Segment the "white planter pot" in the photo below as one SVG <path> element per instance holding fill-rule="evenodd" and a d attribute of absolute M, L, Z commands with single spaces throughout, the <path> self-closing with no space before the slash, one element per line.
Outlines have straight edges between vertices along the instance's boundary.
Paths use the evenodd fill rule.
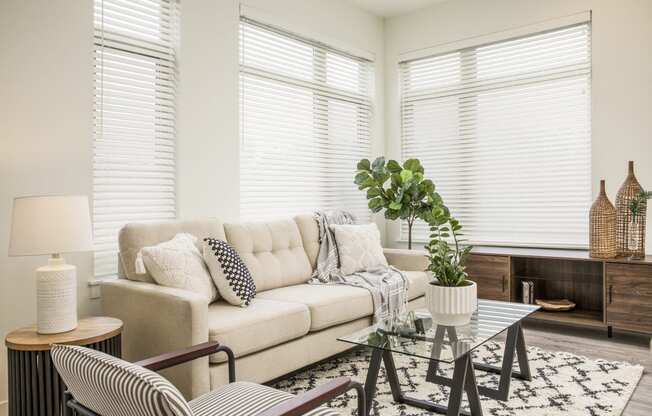
<path fill-rule="evenodd" d="M 426 306 L 431 313 L 433 322 L 440 325 L 452 326 L 456 326 L 468 324 L 473 314 L 477 308 L 477 287 L 475 282 L 469 281 L 471 284 L 466 286 L 454 287 L 440 286 L 430 283 L 427 286 L 425 295 Z"/>

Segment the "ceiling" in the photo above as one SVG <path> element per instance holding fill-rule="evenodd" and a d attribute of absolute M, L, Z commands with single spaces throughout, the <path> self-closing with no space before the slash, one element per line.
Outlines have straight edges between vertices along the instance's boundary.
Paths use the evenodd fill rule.
<path fill-rule="evenodd" d="M 408 13 L 429 6 L 433 4 L 440 3 L 448 0 L 347 0 L 349 1 L 362 9 L 378 16 L 386 18 Z"/>

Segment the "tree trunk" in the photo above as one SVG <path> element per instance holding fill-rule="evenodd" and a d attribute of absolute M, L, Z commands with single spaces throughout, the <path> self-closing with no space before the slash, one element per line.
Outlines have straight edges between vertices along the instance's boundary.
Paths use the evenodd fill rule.
<path fill-rule="evenodd" d="M 408 221 L 408 249 L 411 250 L 412 248 L 412 229 L 413 223 L 412 221 Z"/>

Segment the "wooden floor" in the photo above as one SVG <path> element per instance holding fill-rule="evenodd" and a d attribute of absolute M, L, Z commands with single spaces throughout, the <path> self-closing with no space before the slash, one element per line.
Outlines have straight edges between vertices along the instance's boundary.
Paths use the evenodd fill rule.
<path fill-rule="evenodd" d="M 624 361 L 645 366 L 643 376 L 622 416 L 652 416 L 652 353 L 650 347 L 650 337 L 615 331 L 613 338 L 608 338 L 605 330 L 579 328 L 570 326 L 561 326 L 540 322 L 529 321 L 524 324 L 526 344 L 550 351 L 565 351 L 596 359 L 600 358 L 615 361 Z"/>

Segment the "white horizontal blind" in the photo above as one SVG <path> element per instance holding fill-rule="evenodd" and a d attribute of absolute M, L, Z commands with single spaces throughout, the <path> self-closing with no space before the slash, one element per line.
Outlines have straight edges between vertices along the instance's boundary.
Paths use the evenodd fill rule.
<path fill-rule="evenodd" d="M 95 248 L 95 276 L 99 278 L 115 276 L 117 271 L 118 232 L 127 222 L 145 222 L 175 218 L 175 99 L 177 72 L 175 51 L 178 39 L 178 4 L 176 0 L 95 0 L 95 61 L 93 196 L 93 213 Z"/>
<path fill-rule="evenodd" d="M 369 61 L 332 49 L 327 46 L 242 17 L 240 25 L 240 107 L 241 129 L 240 169 L 240 214 L 242 218 L 253 220 L 275 218 L 322 209 L 348 209 L 362 221 L 370 220 L 364 192 L 359 191 L 353 183 L 357 160 L 370 157 L 372 67 Z"/>
<path fill-rule="evenodd" d="M 587 245 L 588 211 L 591 200 L 590 131 L 590 91 L 591 83 L 590 24 L 586 23 L 515 39 L 456 51 L 442 55 L 400 63 L 401 86 L 402 158 L 420 158 L 424 166 L 426 176 L 434 181 L 446 204 L 463 225 L 468 239 L 476 244 L 565 247 L 582 247 Z M 427 225 L 420 223 L 416 227 L 417 240 L 427 240 Z M 407 235 L 407 225 L 402 224 L 402 239 Z"/>

